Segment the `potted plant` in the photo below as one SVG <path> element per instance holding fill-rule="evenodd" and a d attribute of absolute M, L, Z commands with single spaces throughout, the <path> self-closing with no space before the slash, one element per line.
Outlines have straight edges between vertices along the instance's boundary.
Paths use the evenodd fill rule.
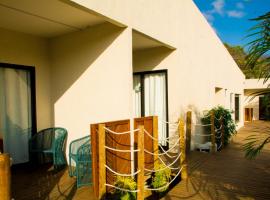
<path fill-rule="evenodd" d="M 125 177 L 117 176 L 115 183 L 115 186 L 121 188 L 129 190 L 136 190 L 137 186 L 136 182 L 135 181 L 132 177 Z M 131 192 L 123 191 L 119 189 L 116 189 L 113 196 L 114 196 L 114 199 L 127 200 L 136 200 L 136 194 L 135 192 Z"/>
<path fill-rule="evenodd" d="M 166 167 L 164 164 L 160 163 L 158 163 L 155 167 L 156 173 L 155 171 L 152 175 L 152 181 L 151 185 L 153 188 L 159 190 L 154 190 L 153 195 L 154 195 L 158 198 L 161 196 L 168 190 L 169 186 L 170 185 L 168 185 L 171 179 L 171 169 Z M 159 189 L 157 188 L 161 188 Z"/>
<path fill-rule="evenodd" d="M 215 119 L 214 122 L 215 128 L 218 129 L 220 128 L 220 121 L 217 119 L 223 118 L 224 130 L 224 146 L 225 146 L 229 143 L 231 136 L 235 134 L 236 132 L 236 125 L 232 117 L 232 112 L 225 108 L 221 106 L 218 106 L 213 108 L 206 113 L 202 119 L 202 123 L 205 124 L 210 124 L 211 122 L 211 113 L 214 112 Z M 217 139 L 218 146 L 221 141 L 221 139 Z M 211 127 L 206 127 L 208 130 L 206 131 L 210 132 L 210 128 Z"/>

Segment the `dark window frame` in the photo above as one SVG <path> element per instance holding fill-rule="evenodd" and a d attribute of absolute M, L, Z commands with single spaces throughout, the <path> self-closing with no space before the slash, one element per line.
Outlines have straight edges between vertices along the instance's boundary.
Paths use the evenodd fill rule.
<path fill-rule="evenodd" d="M 32 126 L 32 136 L 37 133 L 37 123 L 36 106 L 36 76 L 35 67 L 33 66 L 20 65 L 18 64 L 4 63 L 0 62 L 0 68 L 8 68 L 21 70 L 25 70 L 30 72 L 30 82 L 31 100 L 31 108 Z"/>
<path fill-rule="evenodd" d="M 144 117 L 145 117 L 145 108 L 144 95 L 145 91 L 144 86 L 144 81 L 145 75 L 152 74 L 165 74 L 165 78 L 166 98 L 166 121 L 169 121 L 169 114 L 168 97 L 168 70 L 166 69 L 162 69 L 164 70 L 145 71 L 138 72 L 134 72 L 133 75 L 138 75 L 140 76 L 141 92 L 141 116 Z M 166 137 L 170 136 L 169 135 L 169 127 L 166 123 Z M 166 143 L 166 146 L 163 147 L 166 149 L 168 149 L 169 145 L 168 140 Z"/>
<path fill-rule="evenodd" d="M 234 100 L 235 100 L 235 122 L 239 122 L 240 120 L 240 94 L 235 94 Z M 237 106 L 238 109 L 236 109 L 236 105 L 238 104 L 238 108 Z M 239 100 L 236 101 L 237 98 Z M 237 102 L 239 103 L 236 103 Z"/>

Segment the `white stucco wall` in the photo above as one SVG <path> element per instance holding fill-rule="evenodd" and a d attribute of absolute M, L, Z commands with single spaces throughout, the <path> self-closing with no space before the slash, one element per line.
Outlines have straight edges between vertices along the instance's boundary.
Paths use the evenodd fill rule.
<path fill-rule="evenodd" d="M 174 120 L 181 113 L 190 109 L 197 113 L 222 103 L 227 108 L 230 100 L 230 93 L 241 95 L 240 110 L 240 118 L 239 127 L 243 126 L 243 86 L 245 77 L 211 27 L 197 8 L 192 1 L 186 0 L 183 1 L 171 1 L 170 3 L 163 1 L 140 1 L 134 6 L 131 2 L 132 8 L 123 6 L 122 9 L 130 12 L 121 12 L 117 18 L 128 24 L 128 26 L 134 27 L 142 32 L 172 46 L 177 49 L 169 53 L 158 48 L 139 51 L 134 52 L 134 59 L 133 65 L 134 71 L 144 71 L 151 70 L 168 69 L 169 97 L 169 114 L 170 120 Z M 118 6 L 113 7 L 109 10 L 109 6 L 102 6 L 102 4 L 108 5 L 107 1 L 96 2 L 80 1 L 83 5 L 88 5 L 99 11 L 103 11 L 109 16 L 116 16 Z M 217 102 L 215 91 L 215 87 L 221 88 L 224 96 Z M 151 7 L 152 13 L 147 15 L 147 21 L 143 7 Z M 164 15 L 155 15 L 162 10 Z M 164 6 L 169 9 L 162 9 Z M 119 1 L 114 1 L 115 5 Z M 124 15 L 129 13 L 129 17 Z M 134 14 L 134 18 L 130 16 Z M 145 20 L 141 19 L 145 16 Z M 225 90 L 227 95 L 225 96 Z"/>
<path fill-rule="evenodd" d="M 51 84 L 50 71 L 50 66 L 48 50 L 48 43 L 46 39 L 25 34 L 6 30 L 0 28 L 0 62 L 14 64 L 30 66 L 34 66 L 36 73 L 36 100 L 37 122 L 37 128 L 38 130 L 46 128 L 52 126 L 51 92 L 50 88 Z"/>
<path fill-rule="evenodd" d="M 91 27 L 86 30 L 62 36 L 54 39 L 50 41 L 52 65 L 52 100 L 54 108 L 54 114 L 55 126 L 61 126 L 66 128 L 69 132 L 68 143 L 73 140 L 90 134 L 90 124 L 100 122 L 124 119 L 130 119 L 132 110 L 132 69 L 131 30 L 118 28 L 109 24 L 104 24 L 93 27 Z"/>

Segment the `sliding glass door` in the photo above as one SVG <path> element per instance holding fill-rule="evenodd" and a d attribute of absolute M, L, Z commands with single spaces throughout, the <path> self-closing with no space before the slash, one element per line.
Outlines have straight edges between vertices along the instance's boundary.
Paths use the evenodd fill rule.
<path fill-rule="evenodd" d="M 12 65 L 2 64 L 0 62 L 0 140 L 2 140 L 3 146 L 3 151 L 10 154 L 13 160 L 13 164 L 24 163 L 29 161 L 28 149 L 28 141 L 32 134 L 33 126 L 33 115 L 32 117 L 33 109 L 33 97 L 31 85 L 32 85 L 31 71 L 25 69 L 13 68 Z"/>
<path fill-rule="evenodd" d="M 134 74 L 133 82 L 134 100 L 134 105 L 135 117 L 146 116 L 151 116 L 153 115 L 158 116 L 159 121 L 158 125 L 159 129 L 159 138 L 160 142 L 163 146 L 167 146 L 166 142 L 161 140 L 167 137 L 167 126 L 164 122 L 168 120 L 167 113 L 167 75 L 166 71 L 160 71 L 156 72 L 155 71 L 151 72 L 146 72 L 138 73 Z"/>

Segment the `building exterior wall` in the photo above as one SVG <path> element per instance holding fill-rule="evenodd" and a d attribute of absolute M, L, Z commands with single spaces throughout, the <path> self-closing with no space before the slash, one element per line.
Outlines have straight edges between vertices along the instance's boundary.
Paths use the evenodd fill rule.
<path fill-rule="evenodd" d="M 105 15 L 116 19 L 130 27 L 170 45 L 177 49 L 169 53 L 162 49 L 158 48 L 135 51 L 133 56 L 133 68 L 135 72 L 142 71 L 168 69 L 169 99 L 169 119 L 173 120 L 178 117 L 182 113 L 190 109 L 197 113 L 209 109 L 218 104 L 215 99 L 215 88 L 218 87 L 228 94 L 241 94 L 240 110 L 243 111 L 243 86 L 245 77 L 211 27 L 204 18 L 193 2 L 188 0 L 167 2 L 163 1 L 133 1 L 128 1 L 128 3 L 119 5 L 120 1 L 113 1 L 114 6 L 110 6 L 109 1 L 75 1 Z M 226 106 L 230 99 L 230 95 L 226 95 L 222 101 L 223 106 Z M 241 112 L 239 126 L 240 128 L 243 124 L 243 112 Z M 151 15 L 145 13 L 146 7 L 151 9 Z M 164 15 L 159 15 L 161 9 Z M 169 9 L 162 9 L 165 7 Z"/>
<path fill-rule="evenodd" d="M 124 1 L 118 0 L 100 0 L 96 1 L 82 0 L 71 0 L 76 4 L 126 25 L 125 29 L 106 23 L 50 39 L 44 39 L 24 34 L 0 30 L 0 50 L 1 56 L 0 61 L 35 66 L 37 75 L 37 95 L 38 129 L 54 125 L 66 127 L 69 131 L 68 142 L 89 134 L 89 125 L 93 123 L 130 118 L 133 116 L 132 81 L 133 72 L 167 69 L 168 73 L 168 92 L 169 120 L 174 121 L 189 110 L 193 111 L 194 121 L 198 121 L 204 110 L 208 110 L 217 105 L 221 104 L 228 108 L 233 109 L 234 101 L 229 105 L 231 95 L 239 94 L 241 96 L 240 109 L 241 113 L 239 127 L 243 125 L 243 86 L 245 77 L 213 30 L 193 2 L 189 0 L 174 0 L 170 1 L 158 0 L 128 0 Z M 132 43 L 133 29 L 138 31 L 165 44 L 163 47 L 143 49 L 132 52 Z M 220 87 L 222 92 L 217 98 L 215 90 Z M 176 48 L 174 50 L 168 49 L 166 45 Z"/>
<path fill-rule="evenodd" d="M 54 120 L 55 126 L 61 126 L 66 128 L 69 132 L 68 143 L 73 140 L 90 134 L 90 124 L 94 123 L 131 118 L 132 108 L 132 72 L 131 29 L 122 29 L 110 24 L 102 24 L 82 31 L 55 38 L 50 41 L 52 67 L 51 71 L 52 79 L 52 99 L 54 110 Z"/>
<path fill-rule="evenodd" d="M 52 125 L 51 93 L 51 88 L 50 66 L 48 50 L 48 41 L 42 38 L 16 32 L 3 29 L 0 29 L 0 62 L 14 64 L 30 66 L 34 66 L 36 73 L 36 100 L 37 122 L 37 128 L 38 130 L 49 127 Z"/>

